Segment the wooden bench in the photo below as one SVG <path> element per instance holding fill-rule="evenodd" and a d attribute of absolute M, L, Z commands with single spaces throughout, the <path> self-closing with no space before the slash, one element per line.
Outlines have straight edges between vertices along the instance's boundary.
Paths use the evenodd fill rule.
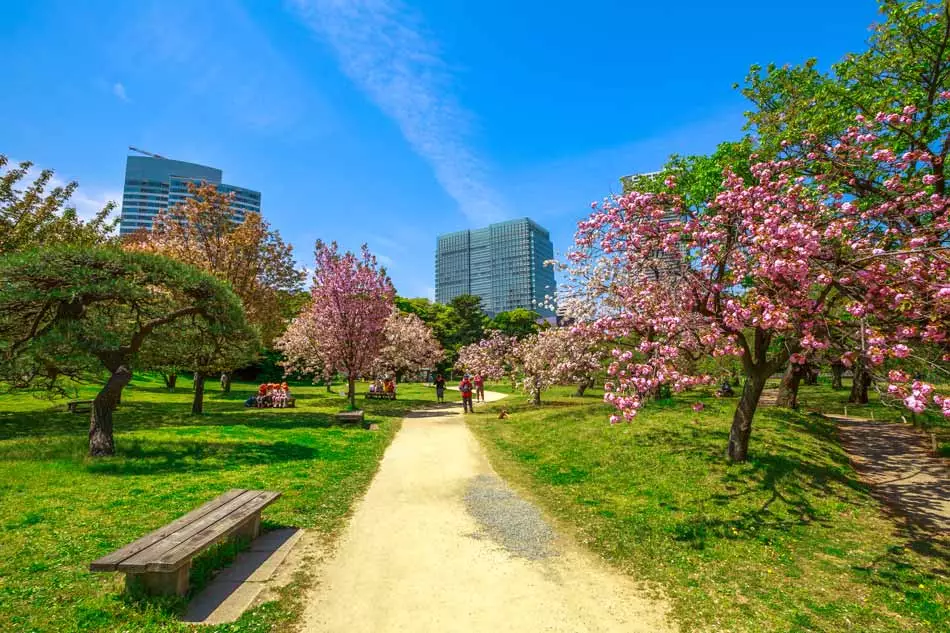
<path fill-rule="evenodd" d="M 138 586 L 153 595 L 183 595 L 187 592 L 190 567 L 193 558 L 213 545 L 228 538 L 255 538 L 260 534 L 261 511 L 281 496 L 281 492 L 237 489 L 232 489 L 169 524 L 90 564 L 90 570 L 94 572 L 125 572 L 127 587 Z"/>
<path fill-rule="evenodd" d="M 395 400 L 396 396 L 395 392 L 369 392 L 364 396 L 368 399 L 386 399 Z"/>
<path fill-rule="evenodd" d="M 365 423 L 364 410 L 356 410 L 354 411 L 341 411 L 336 414 L 337 421 L 341 423 L 354 423 L 363 425 Z"/>
<path fill-rule="evenodd" d="M 255 400 L 255 408 L 295 408 L 296 399 L 292 397 L 288 397 L 285 401 L 283 407 L 279 407 L 272 401 L 267 403 L 266 405 L 258 406 Z M 246 404 L 244 406 L 252 406 Z"/>
<path fill-rule="evenodd" d="M 67 402 L 67 408 L 70 413 L 82 413 L 91 411 L 94 400 L 76 400 Z"/>

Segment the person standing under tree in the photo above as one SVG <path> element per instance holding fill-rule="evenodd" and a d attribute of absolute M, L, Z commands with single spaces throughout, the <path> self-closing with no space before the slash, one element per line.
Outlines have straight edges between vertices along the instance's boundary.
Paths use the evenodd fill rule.
<path fill-rule="evenodd" d="M 461 394 L 463 406 L 463 413 L 474 412 L 473 407 L 472 398 L 473 386 L 468 373 L 463 378 L 459 385 L 459 390 Z"/>
<path fill-rule="evenodd" d="M 444 403 L 444 395 L 446 386 L 446 382 L 444 378 L 441 374 L 438 374 L 434 382 L 435 388 L 436 390 L 437 402 Z"/>
<path fill-rule="evenodd" d="M 474 383 L 476 399 L 481 402 L 484 402 L 485 398 L 484 382 L 484 378 L 481 374 L 477 374 L 474 378 Z"/>

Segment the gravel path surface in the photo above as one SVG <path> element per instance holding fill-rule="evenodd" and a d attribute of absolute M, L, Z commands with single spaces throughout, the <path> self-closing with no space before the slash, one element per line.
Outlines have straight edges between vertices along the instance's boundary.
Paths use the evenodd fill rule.
<path fill-rule="evenodd" d="M 497 477 L 492 475 L 478 475 L 471 480 L 465 495 L 465 507 L 480 525 L 480 530 L 472 535 L 478 538 L 490 538 L 503 547 L 511 554 L 532 560 L 537 560 L 556 555 L 556 550 L 553 545 L 554 533 L 535 506 L 521 499 Z"/>
<path fill-rule="evenodd" d="M 648 595 L 643 587 L 553 531 L 536 507 L 523 500 L 493 473 L 482 449 L 464 422 L 458 404 L 411 413 L 384 456 L 378 473 L 343 534 L 336 554 L 315 569 L 318 581 L 307 601 L 303 632 L 387 633 L 392 632 L 422 633 L 541 632 L 662 632 L 676 630 L 666 621 L 667 605 Z M 491 401 L 504 395 L 486 394 Z"/>

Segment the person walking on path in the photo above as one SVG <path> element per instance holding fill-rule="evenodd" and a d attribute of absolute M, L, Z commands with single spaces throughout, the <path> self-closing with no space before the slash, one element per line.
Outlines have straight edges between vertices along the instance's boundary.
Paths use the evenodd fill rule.
<path fill-rule="evenodd" d="M 459 385 L 459 390 L 461 394 L 463 406 L 463 413 L 473 412 L 473 405 L 472 401 L 473 387 L 472 383 L 468 374 L 465 374 Z"/>
<path fill-rule="evenodd" d="M 444 378 L 441 374 L 438 374 L 434 382 L 436 391 L 437 401 L 439 403 L 444 403 L 444 397 L 446 385 L 446 382 Z"/>
<path fill-rule="evenodd" d="M 475 376 L 473 381 L 474 383 L 476 399 L 481 402 L 485 402 L 484 377 L 480 374 Z"/>

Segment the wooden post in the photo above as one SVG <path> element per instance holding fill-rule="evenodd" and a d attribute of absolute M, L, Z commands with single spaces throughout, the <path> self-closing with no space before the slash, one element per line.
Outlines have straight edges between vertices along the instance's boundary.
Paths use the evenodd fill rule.
<path fill-rule="evenodd" d="M 175 595 L 182 596 L 186 594 L 188 590 L 190 566 L 190 561 L 176 571 L 164 572 L 126 573 L 126 586 L 131 591 L 141 587 L 148 595 Z"/>
<path fill-rule="evenodd" d="M 261 521 L 261 516 L 259 512 L 254 514 L 252 518 L 243 525 L 233 534 L 234 538 L 244 538 L 251 542 L 260 535 Z"/>

